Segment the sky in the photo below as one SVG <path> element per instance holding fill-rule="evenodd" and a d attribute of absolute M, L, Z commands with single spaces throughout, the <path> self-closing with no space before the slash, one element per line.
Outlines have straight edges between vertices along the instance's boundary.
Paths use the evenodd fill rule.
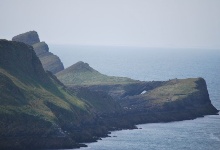
<path fill-rule="evenodd" d="M 10 40 L 15 35 L 29 31 L 34 30 L 38 32 L 41 41 L 45 41 L 49 44 L 92 45 L 146 47 L 177 48 L 191 48 L 214 49 L 220 49 L 220 0 L 0 0 L 0 39 L 6 39 Z"/>

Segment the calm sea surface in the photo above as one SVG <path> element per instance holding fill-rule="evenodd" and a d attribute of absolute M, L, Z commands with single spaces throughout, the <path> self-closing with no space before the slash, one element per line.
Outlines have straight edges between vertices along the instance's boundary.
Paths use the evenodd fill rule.
<path fill-rule="evenodd" d="M 104 74 L 115 76 L 124 76 L 139 80 L 148 81 L 166 80 L 174 78 L 181 78 L 202 77 L 206 80 L 211 101 L 216 108 L 220 110 L 220 50 L 207 50 L 185 49 L 161 49 L 139 48 L 117 47 L 101 47 L 54 45 L 50 45 L 50 51 L 59 56 L 64 64 L 66 68 L 80 60 L 88 63 L 95 69 Z M 112 132 L 111 137 L 105 138 L 95 143 L 89 143 L 87 148 L 81 148 L 79 149 L 104 150 L 134 150 L 168 150 L 172 149 L 177 150 L 220 150 L 220 116 L 206 116 L 203 118 L 197 118 L 199 119 L 167 123 L 155 123 L 138 125 L 138 127 L 143 129 L 129 130 L 125 130 Z"/>

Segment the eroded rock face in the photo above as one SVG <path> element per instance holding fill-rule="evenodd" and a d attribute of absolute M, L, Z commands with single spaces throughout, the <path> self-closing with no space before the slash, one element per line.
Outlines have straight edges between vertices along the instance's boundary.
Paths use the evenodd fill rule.
<path fill-rule="evenodd" d="M 44 70 L 47 70 L 53 73 L 54 74 L 63 70 L 64 68 L 64 67 L 58 56 L 54 55 L 52 54 L 54 53 L 49 52 L 47 53 L 46 53 L 40 56 L 39 57 L 40 60 L 43 65 Z"/>
<path fill-rule="evenodd" d="M 24 44 L 32 45 L 36 43 L 40 42 L 39 36 L 38 35 L 36 31 L 31 31 L 21 34 L 18 35 L 12 38 L 12 41 L 16 41 L 26 43 Z"/>
<path fill-rule="evenodd" d="M 21 79 L 25 79 L 24 74 L 27 75 L 33 79 L 35 79 L 42 82 L 46 82 L 48 79 L 42 67 L 41 63 L 34 52 L 33 47 L 27 45 L 23 43 L 13 41 L 13 42 L 5 40 L 0 40 L 0 44 L 1 48 L 0 53 L 0 67 L 4 68 L 2 69 L 7 69 L 10 73 L 17 76 Z"/>
<path fill-rule="evenodd" d="M 47 70 L 55 74 L 56 73 L 61 71 L 65 68 L 64 67 L 61 61 L 58 56 L 54 55 L 53 53 L 49 52 L 49 48 L 47 44 L 44 42 L 38 42 L 40 43 L 36 43 L 32 45 L 34 49 L 35 52 L 39 58 L 43 66 L 44 70 Z"/>
<path fill-rule="evenodd" d="M 44 54 L 48 52 L 49 52 L 49 48 L 47 44 L 44 42 L 39 42 L 37 43 L 36 43 L 32 45 L 37 56 L 43 55 Z"/>
<path fill-rule="evenodd" d="M 18 35 L 12 38 L 12 41 L 15 41 L 22 42 L 29 45 L 33 46 L 35 52 L 39 58 L 43 66 L 44 70 L 47 70 L 55 74 L 56 73 L 62 71 L 64 68 L 63 64 L 59 58 L 59 57 L 50 52 L 49 53 L 49 48 L 47 44 L 44 42 L 40 42 L 40 40 L 37 32 L 35 31 L 31 31 L 21 34 Z"/>
<path fill-rule="evenodd" d="M 165 112 L 178 112 L 178 113 L 186 111 L 192 112 L 198 116 L 203 115 L 214 114 L 218 112 L 216 108 L 212 105 L 209 96 L 205 80 L 202 78 L 189 78 L 187 79 L 175 79 L 167 81 L 140 82 L 135 84 L 115 85 L 95 85 L 89 86 L 89 90 L 101 91 L 105 92 L 112 96 L 116 100 L 117 100 L 123 109 L 128 113 L 138 113 L 142 112 L 146 113 Z"/>

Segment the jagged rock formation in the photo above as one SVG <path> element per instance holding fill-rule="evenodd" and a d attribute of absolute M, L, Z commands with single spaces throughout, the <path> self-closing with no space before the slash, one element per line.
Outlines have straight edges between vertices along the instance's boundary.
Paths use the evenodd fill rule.
<path fill-rule="evenodd" d="M 60 81 L 69 86 L 82 85 L 96 85 L 105 84 L 109 84 L 111 85 L 116 83 L 119 84 L 134 83 L 138 82 L 137 80 L 133 80 L 125 77 L 120 77 L 108 76 L 100 73 L 94 69 L 89 66 L 90 65 L 81 61 L 76 63 L 62 71 L 57 73 L 56 75 Z"/>
<path fill-rule="evenodd" d="M 29 45 L 33 46 L 35 52 L 39 58 L 43 66 L 44 70 L 47 70 L 55 74 L 56 73 L 64 69 L 63 63 L 61 61 L 58 56 L 54 55 L 53 53 L 49 52 L 49 48 L 47 44 L 44 42 L 40 42 L 39 36 L 38 35 L 36 31 L 30 31 L 16 36 L 12 38 L 12 41 L 15 41 L 22 42 Z"/>

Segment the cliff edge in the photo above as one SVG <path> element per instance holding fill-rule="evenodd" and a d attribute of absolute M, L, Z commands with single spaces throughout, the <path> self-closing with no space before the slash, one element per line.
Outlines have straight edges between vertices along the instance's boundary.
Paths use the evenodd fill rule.
<path fill-rule="evenodd" d="M 33 47 L 20 42 L 3 40 L 0 40 L 0 116 L 1 120 L 0 127 L 0 149 L 42 149 L 73 148 L 83 146 L 77 142 L 96 140 L 98 136 L 102 136 L 107 134 L 108 128 L 104 126 L 101 120 L 97 122 L 97 120 L 101 114 L 113 114 L 121 111 L 121 108 L 111 97 L 104 93 L 100 92 L 97 95 L 90 92 L 83 93 L 82 89 L 74 92 L 69 91 L 51 72 L 45 72 L 39 59 L 34 52 Z"/>
<path fill-rule="evenodd" d="M 44 70 L 47 70 L 55 74 L 56 73 L 63 70 L 64 68 L 63 64 L 59 58 L 59 57 L 50 52 L 49 53 L 49 48 L 47 44 L 44 42 L 40 42 L 40 40 L 37 32 L 35 31 L 28 31 L 30 32 L 23 33 L 16 36 L 12 38 L 12 41 L 15 41 L 22 42 L 31 46 L 33 46 L 35 52 L 39 58 L 43 66 Z"/>

